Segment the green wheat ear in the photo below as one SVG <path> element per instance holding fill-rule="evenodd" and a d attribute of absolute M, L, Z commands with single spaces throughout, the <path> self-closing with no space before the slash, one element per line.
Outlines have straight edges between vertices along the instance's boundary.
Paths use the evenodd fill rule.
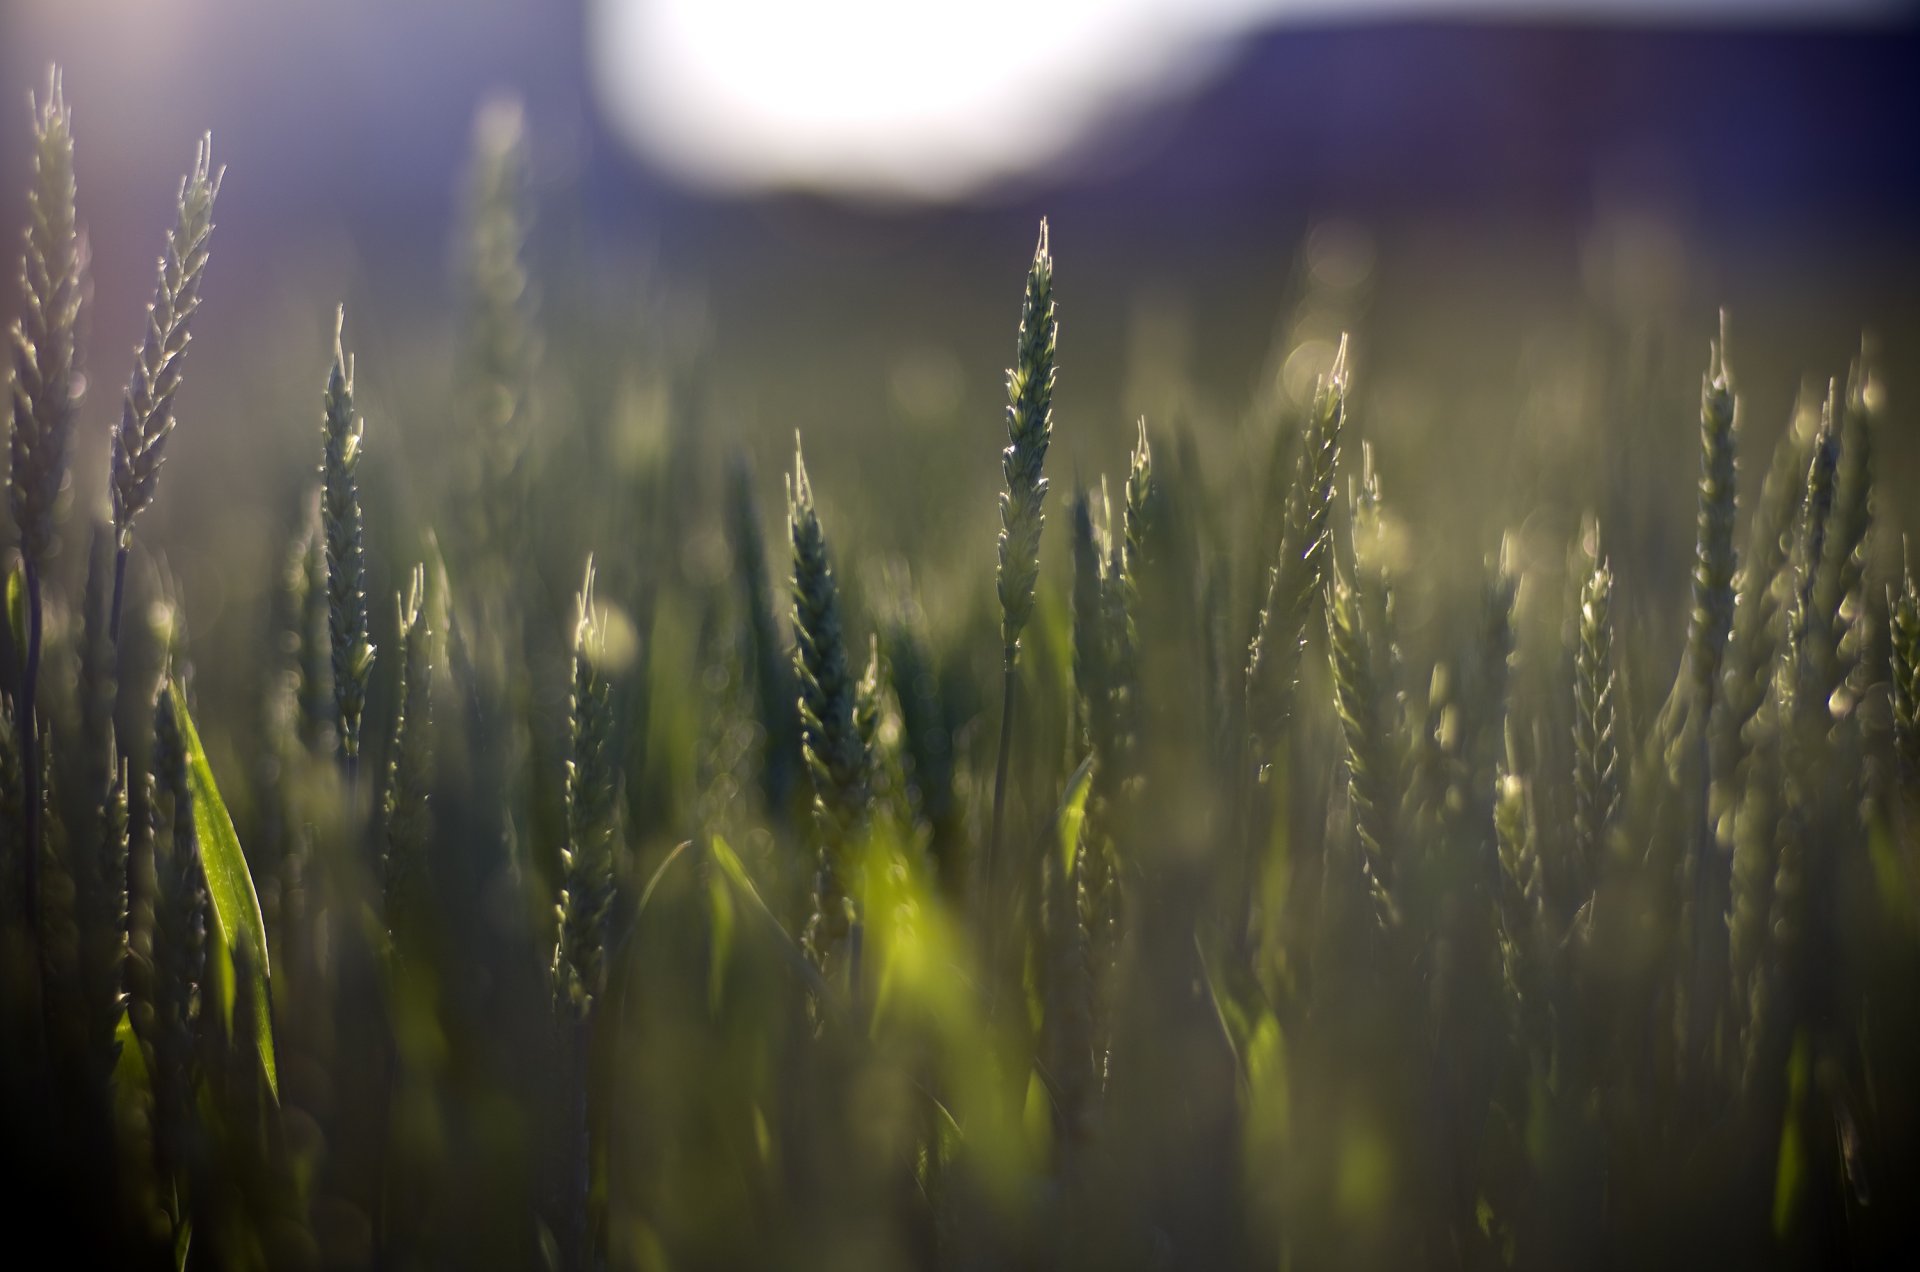
<path fill-rule="evenodd" d="M 398 700 L 383 807 L 386 829 L 383 888 L 388 929 L 397 936 L 410 924 L 412 907 L 424 899 L 427 856 L 432 836 L 430 801 L 433 765 L 432 708 L 433 643 L 439 626 L 430 616 L 425 566 L 415 565 L 405 594 L 396 598 L 402 654 Z"/>
<path fill-rule="evenodd" d="M 337 315 L 333 360 L 326 387 L 323 421 L 322 516 L 327 583 L 328 625 L 332 675 L 342 751 L 349 773 L 357 763 L 367 688 L 376 652 L 369 635 L 362 508 L 355 474 L 363 453 L 364 420 L 354 410 L 354 361 L 344 351 L 341 339 L 344 308 Z"/>
<path fill-rule="evenodd" d="M 1722 312 L 1720 339 L 1710 345 L 1709 368 L 1703 379 L 1701 401 L 1701 463 L 1693 585 L 1687 657 L 1696 701 L 1704 710 L 1710 707 L 1733 617 L 1735 565 L 1734 530 L 1737 511 L 1737 402 L 1725 361 L 1726 317 Z"/>
<path fill-rule="evenodd" d="M 736 578 L 744 597 L 754 691 L 764 738 L 761 770 L 765 807 L 770 817 L 787 816 L 801 764 L 799 733 L 791 659 L 783 645 L 774 612 L 759 504 L 753 490 L 752 469 L 743 453 L 730 466 L 727 493 L 727 527 Z"/>
<path fill-rule="evenodd" d="M 168 233 L 155 295 L 148 309 L 144 335 L 124 397 L 120 421 L 111 434 L 110 491 L 116 542 L 122 554 L 131 547 L 134 520 L 153 498 L 165 442 L 175 426 L 173 403 L 182 379 L 185 355 L 191 339 L 190 323 L 200 304 L 200 287 L 209 254 L 213 207 L 225 171 L 211 168 L 211 135 L 200 141 L 191 170 L 180 184 L 176 224 Z"/>
<path fill-rule="evenodd" d="M 1901 787 L 1911 807 L 1920 813 L 1920 593 L 1903 543 L 1902 573 L 1897 587 L 1889 590 L 1888 600 L 1893 730 Z"/>
<path fill-rule="evenodd" d="M 204 1012 L 209 902 L 188 779 L 185 745 L 178 728 L 171 687 L 163 684 L 155 702 L 153 747 L 146 805 L 149 811 L 148 834 L 153 861 L 152 924 L 144 978 L 149 998 L 134 1014 L 134 1022 L 149 1051 L 155 1091 L 155 1146 L 164 1179 L 180 1179 L 190 1163 L 199 1070 L 199 1023 Z"/>
<path fill-rule="evenodd" d="M 1269 570 L 1266 595 L 1250 648 L 1246 677 L 1248 729 L 1257 746 L 1264 749 L 1276 738 L 1290 714 L 1294 681 L 1313 603 L 1325 591 L 1329 570 L 1331 511 L 1348 388 L 1347 341 L 1343 335 L 1333 366 L 1318 382 L 1287 504 L 1279 559 Z"/>
<path fill-rule="evenodd" d="M 589 1016 L 604 986 L 607 929 L 613 902 L 618 776 L 614 747 L 615 726 L 610 684 L 604 674 L 605 628 L 594 601 L 594 565 L 589 558 L 578 600 L 573 642 L 568 765 L 565 790 L 567 840 L 562 850 L 563 882 L 556 910 L 559 930 L 552 967 L 556 1005 L 580 1020 Z"/>
<path fill-rule="evenodd" d="M 1006 485 L 1000 503 L 998 595 L 1001 603 L 1004 658 L 1010 666 L 1017 656 L 1020 634 L 1031 616 L 1048 482 L 1042 473 L 1051 435 L 1051 408 L 1054 389 L 1057 328 L 1048 227 L 1043 218 L 1025 289 L 1014 365 L 1007 374 L 1007 428 L 1009 443 L 1003 452 L 1003 472 Z"/>
<path fill-rule="evenodd" d="M 500 99 L 485 104 L 475 117 L 467 194 L 463 263 L 468 306 L 462 379 L 478 435 L 471 453 L 479 463 L 476 531 L 485 550 L 499 567 L 510 550 L 513 515 L 523 506 L 528 390 L 536 355 L 531 308 L 532 287 L 523 256 L 527 232 L 528 149 L 524 111 L 516 100 Z"/>
<path fill-rule="evenodd" d="M 34 104 L 33 181 L 29 190 L 29 218 L 21 275 L 21 315 L 13 327 L 9 504 L 29 569 L 43 571 L 54 547 L 57 505 L 69 467 L 77 396 L 76 333 L 85 290 L 86 248 L 77 226 L 71 114 L 64 97 L 60 71 L 50 72 L 46 96 Z"/>
<path fill-rule="evenodd" d="M 26 845 L 22 900 L 30 931 L 38 924 L 43 762 L 39 757 L 41 714 L 36 703 L 43 634 L 42 579 L 55 548 L 60 501 L 69 466 L 80 380 L 76 373 L 76 333 L 85 290 L 86 249 L 77 227 L 71 120 L 57 67 L 50 71 L 46 98 L 34 105 L 33 181 L 29 193 L 30 223 L 26 232 L 21 281 L 23 313 L 11 331 L 12 366 L 9 500 L 23 559 L 25 646 L 19 677 L 17 709 L 23 788 L 21 839 Z"/>
<path fill-rule="evenodd" d="M 795 465 L 787 486 L 792 561 L 792 612 L 802 751 L 812 786 L 818 873 L 807 943 L 814 958 L 824 970 L 846 947 L 855 920 L 851 852 L 868 813 L 871 758 L 855 717 L 860 689 L 850 666 L 837 585 L 797 436 Z"/>
<path fill-rule="evenodd" d="M 1574 864 L 1583 877 L 1583 893 L 1598 878 L 1606 838 L 1620 810 L 1622 774 L 1617 726 L 1617 698 L 1612 611 L 1613 574 L 1607 559 L 1598 558 L 1581 587 L 1576 625 L 1574 689 Z"/>

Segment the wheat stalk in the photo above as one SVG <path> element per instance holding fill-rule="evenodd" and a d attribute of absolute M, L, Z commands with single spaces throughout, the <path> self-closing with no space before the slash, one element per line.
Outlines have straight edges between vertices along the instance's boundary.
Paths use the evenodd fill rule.
<path fill-rule="evenodd" d="M 71 115 L 64 98 L 60 71 L 50 70 L 46 95 L 34 105 L 33 177 L 21 277 L 23 312 L 11 331 L 12 367 L 9 500 L 23 559 L 26 600 L 26 646 L 16 706 L 25 797 L 23 804 L 24 905 L 30 931 L 37 925 L 39 825 L 43 800 L 40 795 L 39 718 L 36 703 L 44 626 L 42 580 L 55 545 L 58 505 L 69 467 L 79 383 L 76 373 L 76 332 L 85 292 L 86 246 L 77 226 Z"/>
<path fill-rule="evenodd" d="M 1057 330 L 1048 226 L 1043 218 L 1025 288 L 1014 365 L 1008 372 L 1006 420 L 1009 443 L 1001 455 L 1006 488 L 1000 498 L 997 591 L 1000 602 L 1003 655 L 1001 724 L 996 757 L 991 831 L 982 870 L 990 892 L 1004 826 L 1006 790 L 1012 748 L 1016 694 L 1016 667 L 1020 636 L 1031 614 L 1048 482 L 1042 471 L 1051 436 Z"/>

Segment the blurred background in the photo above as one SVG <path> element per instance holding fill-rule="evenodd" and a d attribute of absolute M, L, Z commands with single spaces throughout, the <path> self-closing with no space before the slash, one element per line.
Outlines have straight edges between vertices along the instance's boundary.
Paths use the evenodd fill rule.
<path fill-rule="evenodd" d="M 455 238 L 474 117 L 489 99 L 522 103 L 533 153 L 533 259 L 548 360 L 539 416 L 604 415 L 612 468 L 645 451 L 677 367 L 704 435 L 755 451 L 769 496 L 795 427 L 810 438 L 823 499 L 875 472 L 845 531 L 986 584 L 1003 391 L 1022 271 L 1041 215 L 1052 220 L 1062 310 L 1056 474 L 1090 481 L 1121 466 L 1135 416 L 1198 436 L 1205 464 L 1223 473 L 1265 451 L 1241 444 L 1251 414 L 1305 394 L 1343 328 L 1354 332 L 1361 428 L 1377 445 L 1388 490 L 1416 525 L 1446 508 L 1443 556 L 1471 569 L 1511 526 L 1555 561 L 1595 503 L 1647 561 L 1624 570 L 1628 595 L 1678 596 L 1690 527 L 1695 398 L 1717 307 L 1727 306 L 1750 457 L 1772 444 L 1803 386 L 1840 373 L 1865 336 L 1892 369 L 1888 461 L 1912 463 L 1903 375 L 1920 331 L 1920 42 L 1910 6 L 1886 0 L 1182 0 L 756 3 L 752 0 L 5 0 L 0 28 L 0 223 L 24 217 L 28 93 L 57 59 L 75 107 L 81 211 L 94 251 L 87 437 L 77 471 L 91 492 L 178 179 L 205 128 L 230 176 L 157 525 L 204 650 L 254 633 L 227 591 L 259 573 L 313 454 L 332 307 L 344 300 L 384 492 L 399 510 L 460 440 L 450 390 L 458 325 Z M 611 354 L 632 376 L 571 376 Z M 0 270 L 0 313 L 12 313 L 17 281 Z M 589 514 L 566 559 L 595 546 Z"/>

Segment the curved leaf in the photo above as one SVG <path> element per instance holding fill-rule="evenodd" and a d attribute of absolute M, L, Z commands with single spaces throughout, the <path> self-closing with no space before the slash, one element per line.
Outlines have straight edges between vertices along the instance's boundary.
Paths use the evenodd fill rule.
<path fill-rule="evenodd" d="M 209 969 L 223 1022 L 230 1031 L 236 992 L 234 949 L 244 941 L 249 956 L 244 960 L 248 970 L 246 993 L 250 996 L 255 1032 L 253 1040 L 270 1091 L 277 1102 L 277 1068 L 273 1046 L 270 1005 L 268 948 L 260 904 L 242 848 L 186 705 L 183 687 L 176 683 L 172 695 L 179 730 L 185 745 L 194 820 L 209 894 L 212 925 L 220 957 L 209 959 Z"/>

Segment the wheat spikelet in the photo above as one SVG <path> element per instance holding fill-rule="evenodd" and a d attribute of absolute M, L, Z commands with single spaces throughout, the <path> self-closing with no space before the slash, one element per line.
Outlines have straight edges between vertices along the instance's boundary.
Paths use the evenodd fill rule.
<path fill-rule="evenodd" d="M 1715 745 L 1723 781 L 1737 762 L 1743 732 L 1758 713 L 1769 692 L 1780 639 L 1779 619 L 1791 588 L 1791 562 L 1811 455 L 1811 429 L 1803 436 L 1800 413 L 1777 445 L 1749 529 L 1748 545 L 1740 568 L 1735 619 L 1727 651 Z"/>
<path fill-rule="evenodd" d="M 1399 800 L 1399 759 L 1391 751 L 1393 732 L 1388 691 L 1380 681 L 1380 666 L 1365 615 L 1366 606 L 1355 582 L 1346 578 L 1335 562 L 1330 569 L 1325 602 L 1335 707 L 1345 741 L 1346 794 L 1368 884 L 1376 924 L 1389 931 L 1400 922 L 1393 896 L 1397 829 L 1394 823 Z"/>
<path fill-rule="evenodd" d="M 325 391 L 321 502 L 332 679 L 342 753 L 350 774 L 358 759 L 366 694 L 376 650 L 369 637 L 363 521 L 356 471 L 363 454 L 364 420 L 355 412 L 352 361 L 340 343 L 344 309 L 337 316 L 333 360 Z"/>
<path fill-rule="evenodd" d="M 884 642 L 892 677 L 893 694 L 899 706 L 910 788 L 919 819 L 924 823 L 940 894 L 956 904 L 965 892 L 968 842 L 964 813 L 956 787 L 955 744 L 937 667 L 923 631 L 924 617 L 909 599 L 891 619 Z"/>
<path fill-rule="evenodd" d="M 1920 809 L 1920 597 L 1910 562 L 1903 554 L 1902 573 L 1897 589 L 1890 589 L 1888 600 L 1893 733 L 1900 781 L 1909 803 Z"/>
<path fill-rule="evenodd" d="M 124 396 L 120 421 L 111 433 L 110 490 L 114 529 L 122 563 L 117 576 L 124 572 L 124 555 L 131 546 L 134 520 L 153 498 L 166 440 L 176 425 L 172 406 L 182 378 L 192 319 L 200 304 L 200 288 L 209 253 L 213 207 L 225 171 L 211 168 L 210 135 L 197 146 L 193 167 L 182 181 L 177 199 L 177 222 L 168 234 L 154 299 L 148 307 L 144 336 Z"/>
<path fill-rule="evenodd" d="M 1066 1156 L 1086 1134 L 1091 1102 L 1096 1088 L 1093 957 L 1086 921 L 1088 902 L 1082 883 L 1085 848 L 1068 855 L 1053 850 L 1043 854 L 1041 879 L 1044 1001 L 1040 1045 L 1041 1058 L 1054 1099 L 1054 1119 L 1061 1138 L 1060 1152 Z"/>
<path fill-rule="evenodd" d="M 43 572 L 55 542 L 57 505 L 68 470 L 76 405 L 76 331 L 85 291 L 86 248 L 76 223 L 71 116 L 58 69 L 50 73 L 47 92 L 34 106 L 33 181 L 29 190 L 29 220 L 21 275 L 22 313 L 11 332 L 12 360 L 10 506 L 23 554 L 30 571 Z"/>
<path fill-rule="evenodd" d="M 1574 692 L 1574 853 L 1585 893 L 1599 877 L 1607 836 L 1619 814 L 1623 773 L 1617 731 L 1617 688 L 1612 611 L 1613 574 L 1606 558 L 1597 559 L 1581 588 L 1576 626 Z"/>
<path fill-rule="evenodd" d="M 787 815 L 801 764 L 791 657 L 780 637 L 774 610 L 759 507 L 753 491 L 752 472 L 744 455 L 738 455 L 730 468 L 727 490 L 727 526 L 736 577 L 743 593 L 757 713 L 764 736 L 761 769 L 765 808 L 771 817 Z"/>
<path fill-rule="evenodd" d="M 1336 473 L 1348 384 L 1344 337 L 1331 369 L 1318 383 L 1288 499 L 1279 559 L 1268 572 L 1265 603 L 1257 621 L 1246 674 L 1248 728 L 1257 746 L 1264 749 L 1277 738 L 1291 711 L 1293 685 L 1313 601 L 1325 591 Z"/>
<path fill-rule="evenodd" d="M 487 103 L 476 113 L 466 194 L 466 223 L 462 259 L 467 306 L 461 383 L 477 436 L 470 452 L 478 466 L 474 534 L 490 569 L 501 570 L 514 546 L 510 541 L 515 516 L 524 505 L 528 387 L 536 355 L 529 274 L 522 259 L 527 231 L 528 152 L 524 111 L 516 100 L 502 98 Z M 505 586 L 505 578 L 494 578 L 488 586 Z"/>
<path fill-rule="evenodd" d="M 400 681 L 385 794 L 382 803 L 385 825 L 383 876 L 384 909 L 390 934 L 399 934 L 408 924 L 409 908 L 423 898 L 428 854 L 432 831 L 430 803 L 433 764 L 432 695 L 434 625 L 429 618 L 425 566 L 415 565 L 406 594 L 396 598 L 401 651 Z"/>
<path fill-rule="evenodd" d="M 187 777 L 185 747 L 178 729 L 172 687 L 162 685 L 155 704 L 152 766 L 146 803 L 149 811 L 148 839 L 153 862 L 152 923 L 145 980 L 150 996 L 133 1018 L 147 1049 L 155 1086 L 156 1148 L 164 1178 L 176 1179 L 189 1169 L 194 1154 L 195 1098 L 199 1067 L 197 1047 L 207 963 L 208 897 Z"/>
<path fill-rule="evenodd" d="M 1723 311 L 1721 338 L 1710 346 L 1709 369 L 1703 378 L 1701 400 L 1701 470 L 1686 661 L 1692 703 L 1702 728 L 1710 711 L 1733 618 L 1736 558 L 1733 539 L 1737 509 L 1737 402 L 1725 361 L 1725 315 Z"/>
<path fill-rule="evenodd" d="M 792 612 L 802 749 L 814 793 L 813 816 L 818 859 L 813 914 L 808 926 L 808 947 L 823 970 L 840 962 L 856 920 L 851 855 L 868 813 L 872 759 L 855 717 L 859 691 L 849 663 L 837 584 L 797 438 L 795 464 L 788 483 L 789 526 L 793 557 Z"/>
<path fill-rule="evenodd" d="M 1005 661 L 1010 666 L 1017 655 L 1020 636 L 1031 614 L 1048 482 L 1042 471 L 1051 436 L 1057 327 L 1053 289 L 1053 269 L 1047 226 L 1044 219 L 1025 288 L 1014 366 L 1008 371 L 1006 419 L 1009 442 L 1001 457 L 1006 486 L 1000 501 L 998 592 L 1002 611 L 1002 635 Z"/>
<path fill-rule="evenodd" d="M 79 382 L 76 372 L 76 332 L 85 291 L 86 248 L 77 228 L 71 121 L 58 68 L 50 71 L 46 97 L 34 105 L 33 182 L 29 191 L 30 222 L 25 237 L 21 282 L 23 313 L 11 329 L 11 358 L 9 502 L 23 557 L 26 613 L 26 644 L 16 703 L 23 782 L 24 906 L 30 932 L 37 924 L 41 794 L 37 791 L 43 766 L 39 757 L 40 717 L 36 706 L 43 624 L 41 581 L 55 546 L 59 502 L 69 466 Z"/>
<path fill-rule="evenodd" d="M 570 746 L 565 791 L 567 841 L 562 851 L 563 880 L 556 912 L 559 932 L 552 963 L 556 1008 L 577 1021 L 588 1018 L 604 986 L 607 931 L 615 887 L 614 854 L 617 831 L 617 766 L 613 751 L 615 727 L 610 685 L 600 668 L 605 656 L 605 630 L 594 604 L 594 567 L 590 558 L 578 600 L 573 644 L 569 731 Z"/>

